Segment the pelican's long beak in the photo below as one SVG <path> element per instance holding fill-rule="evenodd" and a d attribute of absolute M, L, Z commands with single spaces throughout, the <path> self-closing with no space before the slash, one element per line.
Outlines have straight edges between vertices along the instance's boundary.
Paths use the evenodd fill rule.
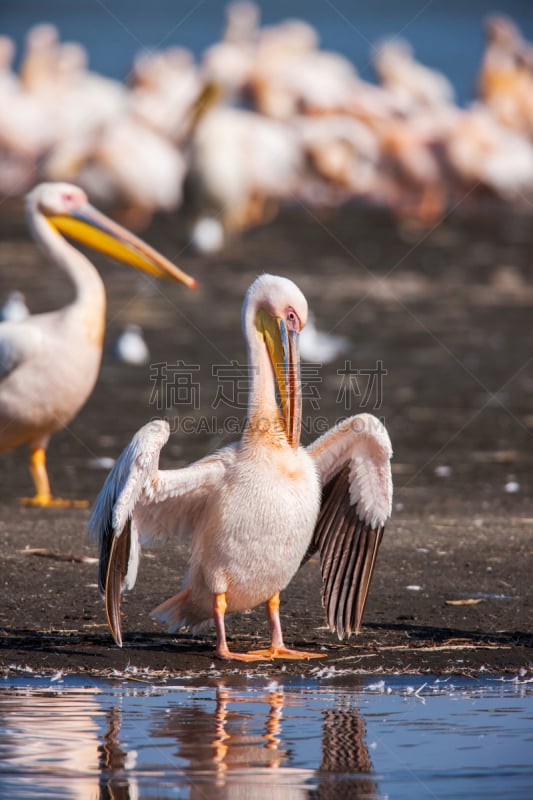
<path fill-rule="evenodd" d="M 289 330 L 283 318 L 270 316 L 266 311 L 262 310 L 258 316 L 258 323 L 263 334 L 276 379 L 281 401 L 284 426 L 288 442 L 295 448 L 299 447 L 301 430 L 301 407 L 302 403 L 300 382 L 299 333 L 293 330 Z"/>
<path fill-rule="evenodd" d="M 100 212 L 88 203 L 68 214 L 46 216 L 48 222 L 61 233 L 79 242 L 102 252 L 111 257 L 156 276 L 173 278 L 182 282 L 190 288 L 195 288 L 197 284 L 196 280 L 182 271 L 161 254 L 123 227 Z"/>

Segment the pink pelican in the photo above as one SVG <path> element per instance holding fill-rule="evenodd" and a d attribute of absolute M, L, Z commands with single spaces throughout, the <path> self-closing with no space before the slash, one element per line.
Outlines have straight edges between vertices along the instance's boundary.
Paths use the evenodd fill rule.
<path fill-rule="evenodd" d="M 116 644 L 121 645 L 120 592 L 135 585 L 141 542 L 169 542 L 188 532 L 192 533 L 190 565 L 181 590 L 151 612 L 173 631 L 185 624 L 194 628 L 214 619 L 217 639 L 216 655 L 223 659 L 250 660 L 280 658 L 307 659 L 318 654 L 293 650 L 284 645 L 279 613 L 280 595 L 307 556 L 318 551 L 322 575 L 322 598 L 328 622 L 341 638 L 359 630 L 384 526 L 391 510 L 392 486 L 390 466 L 391 448 L 389 437 L 379 419 L 364 413 L 342 421 L 307 448 L 300 445 L 301 407 L 298 338 L 308 316 L 307 301 L 295 283 L 285 278 L 264 274 L 252 284 L 245 298 L 242 317 L 251 377 L 247 422 L 242 439 L 185 468 L 161 472 L 158 467 L 159 453 L 169 436 L 169 425 L 160 419 L 141 427 L 115 463 L 96 501 L 88 528 L 100 540 L 99 585 L 104 598 L 108 622 Z M 226 641 L 225 612 L 242 612 L 265 601 L 271 636 L 270 648 L 245 653 L 231 652 Z M 276 400 L 276 383 L 281 401 Z"/>
<path fill-rule="evenodd" d="M 158 277 L 169 276 L 193 287 L 197 282 L 149 246 L 91 206 L 85 193 L 77 187 L 66 183 L 42 183 L 28 193 L 26 201 L 27 220 L 33 236 L 45 254 L 65 272 L 74 284 L 75 296 L 73 302 L 60 310 L 34 315 L 21 321 L 0 323 L 0 452 L 27 444 L 30 450 L 30 469 L 37 494 L 25 503 L 39 506 L 68 505 L 72 502 L 52 497 L 46 466 L 46 451 L 51 435 L 66 426 L 78 412 L 91 394 L 99 372 L 104 337 L 106 302 L 104 285 L 97 271 L 88 258 L 69 243 L 64 236 L 90 246 L 128 264 Z"/>

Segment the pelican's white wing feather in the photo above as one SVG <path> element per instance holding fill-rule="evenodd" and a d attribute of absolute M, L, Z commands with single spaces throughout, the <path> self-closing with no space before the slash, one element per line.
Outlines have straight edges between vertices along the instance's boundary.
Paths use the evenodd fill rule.
<path fill-rule="evenodd" d="M 139 502 L 136 507 L 134 517 L 135 524 L 139 531 L 142 543 L 161 543 L 171 537 L 183 537 L 190 534 L 202 510 L 211 490 L 221 484 L 228 467 L 235 459 L 235 445 L 229 445 L 187 467 L 175 470 L 157 471 L 153 480 L 145 487 Z"/>
<path fill-rule="evenodd" d="M 121 645 L 120 618 L 120 595 L 123 590 L 133 588 L 138 570 L 141 541 L 154 541 L 191 528 L 210 492 L 222 480 L 229 461 L 233 458 L 233 447 L 228 447 L 183 469 L 164 471 L 158 469 L 159 452 L 169 438 L 169 426 L 164 420 L 154 420 L 139 430 L 113 466 L 97 499 L 88 526 L 89 533 L 99 542 L 99 588 L 104 596 L 109 625 L 117 644 Z"/>
<path fill-rule="evenodd" d="M 321 508 L 308 554 L 319 552 L 323 583 L 322 598 L 329 625 L 341 638 L 359 630 L 376 559 L 386 520 L 390 516 L 392 503 L 392 482 L 390 464 L 392 449 L 387 431 L 377 418 L 368 414 L 361 414 L 345 420 L 314 442 L 308 449 L 316 465 L 323 488 Z"/>
<path fill-rule="evenodd" d="M 169 427 L 167 422 L 163 420 L 153 420 L 137 432 L 116 463 L 101 492 L 102 502 L 111 513 L 114 532 L 120 531 L 131 517 L 142 493 L 150 491 L 150 485 L 157 473 L 158 469 L 160 451 L 169 439 Z M 94 514 L 98 513 L 99 498 L 96 505 Z M 115 472 L 112 481 L 110 475 Z"/>

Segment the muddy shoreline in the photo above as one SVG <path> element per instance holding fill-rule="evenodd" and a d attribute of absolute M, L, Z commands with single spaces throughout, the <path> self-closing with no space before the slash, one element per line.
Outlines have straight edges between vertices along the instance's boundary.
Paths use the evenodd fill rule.
<path fill-rule="evenodd" d="M 533 669 L 533 627 L 531 574 L 533 442 L 533 361 L 531 357 L 532 253 L 533 235 L 529 219 L 504 212 L 451 216 L 430 232 L 400 227 L 380 212 L 349 208 L 330 216 L 293 208 L 270 226 L 250 232 L 216 258 L 192 255 L 175 218 L 159 217 L 144 236 L 199 280 L 198 291 L 153 282 L 124 267 L 98 260 L 108 293 L 108 322 L 101 376 L 92 398 L 68 429 L 53 438 L 48 452 L 52 487 L 57 495 L 93 501 L 105 478 L 105 459 L 115 458 L 137 428 L 154 416 L 169 414 L 176 430 L 162 454 L 163 467 L 180 466 L 235 438 L 228 432 L 244 413 L 238 405 L 216 404 L 221 374 L 214 367 L 246 359 L 239 321 L 243 293 L 256 275 L 268 270 L 289 276 L 301 286 L 315 314 L 317 327 L 348 336 L 354 345 L 347 358 L 359 369 L 372 369 L 380 359 L 386 369 L 380 398 L 371 390 L 363 408 L 385 419 L 394 447 L 395 507 L 381 548 L 361 634 L 342 644 L 325 628 L 320 601 L 318 565 L 312 561 L 300 571 L 282 597 L 282 619 L 287 644 L 324 653 L 319 661 L 261 663 L 245 669 L 257 674 L 463 673 L 514 673 Z M 93 674 L 197 675 L 240 671 L 241 665 L 214 659 L 214 636 L 168 635 L 147 613 L 179 588 L 188 549 L 145 552 L 136 588 L 124 599 L 124 648 L 113 646 L 96 586 L 95 547 L 84 534 L 90 510 L 21 508 L 18 498 L 31 492 L 24 451 L 0 455 L 0 539 L 3 556 L 0 568 L 0 670 Z M 4 207 L 0 219 L 1 297 L 13 288 L 23 290 L 32 312 L 57 307 L 70 299 L 70 286 L 56 268 L 46 265 L 28 235 L 18 207 Z M 365 389 L 360 380 L 347 408 L 341 385 L 344 356 L 306 376 L 314 382 L 304 414 L 331 422 L 360 409 Z M 157 365 L 180 361 L 192 367 L 199 389 L 194 401 L 170 409 L 157 384 Z M 126 321 L 142 324 L 151 352 L 151 366 L 131 367 L 113 361 L 113 342 Z M 267 622 L 262 608 L 229 619 L 230 647 L 247 649 L 267 642 Z M 185 418 L 215 420 L 185 432 L 179 422 Z"/>

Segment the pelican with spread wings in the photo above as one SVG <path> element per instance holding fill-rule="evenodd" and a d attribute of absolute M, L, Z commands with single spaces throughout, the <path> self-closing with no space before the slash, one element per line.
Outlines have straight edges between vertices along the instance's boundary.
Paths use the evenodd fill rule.
<path fill-rule="evenodd" d="M 46 466 L 46 451 L 51 435 L 68 424 L 88 399 L 96 382 L 102 354 L 106 306 L 105 288 L 98 272 L 85 255 L 68 242 L 65 236 L 92 247 L 114 258 L 158 277 L 172 277 L 193 288 L 197 282 L 148 245 L 91 206 L 85 193 L 78 187 L 64 183 L 42 183 L 32 190 L 26 198 L 26 213 L 32 235 L 46 255 L 66 273 L 74 285 L 75 297 L 71 303 L 59 310 L 30 316 L 19 321 L 0 322 L 0 451 L 13 449 L 25 444 L 30 448 L 30 469 L 35 487 L 35 496 L 24 501 L 35 506 L 56 506 L 78 504 L 52 496 Z"/>
<path fill-rule="evenodd" d="M 151 612 L 173 631 L 182 626 L 196 627 L 214 619 L 217 638 L 216 654 L 223 659 L 309 658 L 317 654 L 293 650 L 284 645 L 279 614 L 279 596 L 304 561 L 318 550 L 322 575 L 322 598 L 329 626 L 342 638 L 359 630 L 384 526 L 391 510 L 392 486 L 390 465 L 391 443 L 383 424 L 369 413 L 347 418 L 306 448 L 300 445 L 301 409 L 298 338 L 308 316 L 306 299 L 294 283 L 286 278 L 263 274 L 249 288 L 243 307 L 243 328 L 247 343 L 251 380 L 247 421 L 242 439 L 180 470 L 158 470 L 159 454 L 169 435 L 169 425 L 163 420 L 152 421 L 140 429 L 115 463 L 96 501 L 88 530 L 100 540 L 99 586 L 104 598 L 108 622 L 116 644 L 122 645 L 120 603 L 122 589 L 131 589 L 136 581 L 141 542 L 165 543 L 187 533 L 192 534 L 190 565 L 181 590 Z M 245 653 L 231 652 L 226 641 L 225 613 L 244 611 L 265 601 L 272 640 L 269 648 Z"/>

